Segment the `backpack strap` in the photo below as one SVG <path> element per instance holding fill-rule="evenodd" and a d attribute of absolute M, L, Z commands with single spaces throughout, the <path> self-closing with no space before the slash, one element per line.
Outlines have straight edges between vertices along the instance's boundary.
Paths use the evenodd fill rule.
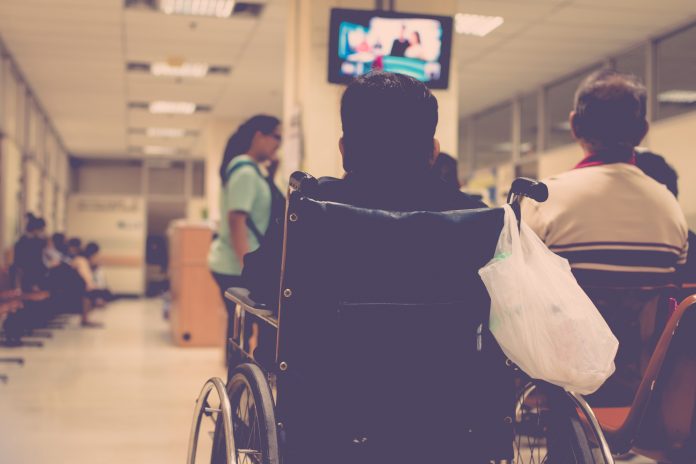
<path fill-rule="evenodd" d="M 262 179 L 266 180 L 259 169 L 257 164 L 251 161 L 242 161 L 228 168 L 225 177 L 225 184 L 228 182 L 234 172 L 240 168 L 246 166 L 250 166 L 254 168 L 256 172 Z M 248 228 L 256 238 L 258 243 L 260 244 L 262 239 L 263 239 L 263 235 L 253 221 L 250 215 L 247 215 L 246 224 Z"/>

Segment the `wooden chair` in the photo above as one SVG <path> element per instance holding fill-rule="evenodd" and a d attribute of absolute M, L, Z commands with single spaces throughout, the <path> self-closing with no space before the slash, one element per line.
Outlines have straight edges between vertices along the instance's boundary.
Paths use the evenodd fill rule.
<path fill-rule="evenodd" d="M 630 451 L 656 460 L 661 463 L 692 464 L 696 461 L 696 294 L 684 299 L 672 315 L 661 336 L 631 406 L 623 408 L 597 408 L 593 410 L 603 430 L 613 454 L 624 454 Z"/>

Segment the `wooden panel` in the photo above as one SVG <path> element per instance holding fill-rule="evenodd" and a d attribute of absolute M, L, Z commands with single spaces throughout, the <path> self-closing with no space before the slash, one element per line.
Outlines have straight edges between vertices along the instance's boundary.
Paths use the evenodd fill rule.
<path fill-rule="evenodd" d="M 212 234 L 209 228 L 178 222 L 170 229 L 170 272 L 172 302 L 170 314 L 170 323 L 174 342 L 180 346 L 215 346 L 224 347 L 226 328 L 226 312 L 216 284 L 207 266 L 207 256 Z"/>

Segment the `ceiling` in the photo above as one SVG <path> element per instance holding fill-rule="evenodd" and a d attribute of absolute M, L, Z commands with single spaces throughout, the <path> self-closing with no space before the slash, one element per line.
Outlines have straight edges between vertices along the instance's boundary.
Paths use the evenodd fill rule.
<path fill-rule="evenodd" d="M 288 3 L 284 0 L 252 0 L 266 5 L 260 18 L 235 17 L 224 19 L 169 15 L 143 8 L 125 10 L 123 0 L 0 0 L 0 34 L 55 124 L 70 153 L 80 156 L 110 155 L 121 156 L 143 145 L 171 146 L 196 155 L 202 150 L 201 131 L 212 118 L 241 118 L 257 112 L 282 113 L 284 38 Z M 460 115 L 465 116 L 606 58 L 696 17 L 696 0 L 459 0 L 457 11 L 505 17 L 505 23 L 486 37 L 457 36 L 454 51 L 459 70 Z M 159 61 L 174 57 L 233 68 L 230 74 L 186 79 L 161 77 L 126 71 L 126 63 Z M 128 103 L 153 101 L 157 99 L 187 101 L 212 107 L 210 112 L 184 116 L 152 115 L 146 109 L 129 108 Z M 195 132 L 180 139 L 156 139 L 132 131 L 149 127 L 181 127 Z M 341 1 L 344 8 L 351 2 Z"/>
<path fill-rule="evenodd" d="M 696 0 L 459 0 L 459 12 L 504 17 L 505 23 L 486 37 L 458 36 L 455 47 L 459 70 L 460 115 L 464 116 L 481 110 L 518 94 L 532 90 L 550 81 L 560 78 L 640 43 L 650 37 L 660 35 L 674 27 L 696 19 Z"/>
<path fill-rule="evenodd" d="M 260 18 L 234 17 L 224 19 L 165 14 L 144 7 L 124 8 L 124 0 L 0 0 L 0 34 L 54 123 L 71 154 L 90 156 L 99 155 L 121 156 L 145 145 L 176 147 L 180 151 L 194 154 L 201 149 L 200 132 L 211 118 L 240 118 L 255 112 L 282 113 L 282 72 L 284 49 L 276 45 L 284 36 L 286 3 L 282 0 L 252 0 L 266 5 Z M 126 62 L 164 61 L 170 58 L 182 58 L 188 61 L 233 68 L 229 75 L 209 75 L 202 79 L 190 78 L 157 77 L 145 72 L 126 72 Z M 188 101 L 211 107 L 211 112 L 191 115 L 154 115 L 145 109 L 129 108 L 129 103 L 154 100 Z M 181 139 L 153 138 L 136 132 L 147 127 L 185 128 L 192 133 Z"/>

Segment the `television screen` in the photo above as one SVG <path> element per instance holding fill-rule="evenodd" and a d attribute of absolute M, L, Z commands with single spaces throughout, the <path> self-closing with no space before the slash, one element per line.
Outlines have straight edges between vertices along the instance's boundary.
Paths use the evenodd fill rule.
<path fill-rule="evenodd" d="M 445 89 L 448 85 L 452 27 L 452 17 L 447 17 L 377 11 L 333 9 L 331 15 L 329 50 L 329 81 L 333 83 L 348 83 L 354 78 L 371 70 L 376 69 L 409 75 L 425 83 L 432 88 Z"/>

